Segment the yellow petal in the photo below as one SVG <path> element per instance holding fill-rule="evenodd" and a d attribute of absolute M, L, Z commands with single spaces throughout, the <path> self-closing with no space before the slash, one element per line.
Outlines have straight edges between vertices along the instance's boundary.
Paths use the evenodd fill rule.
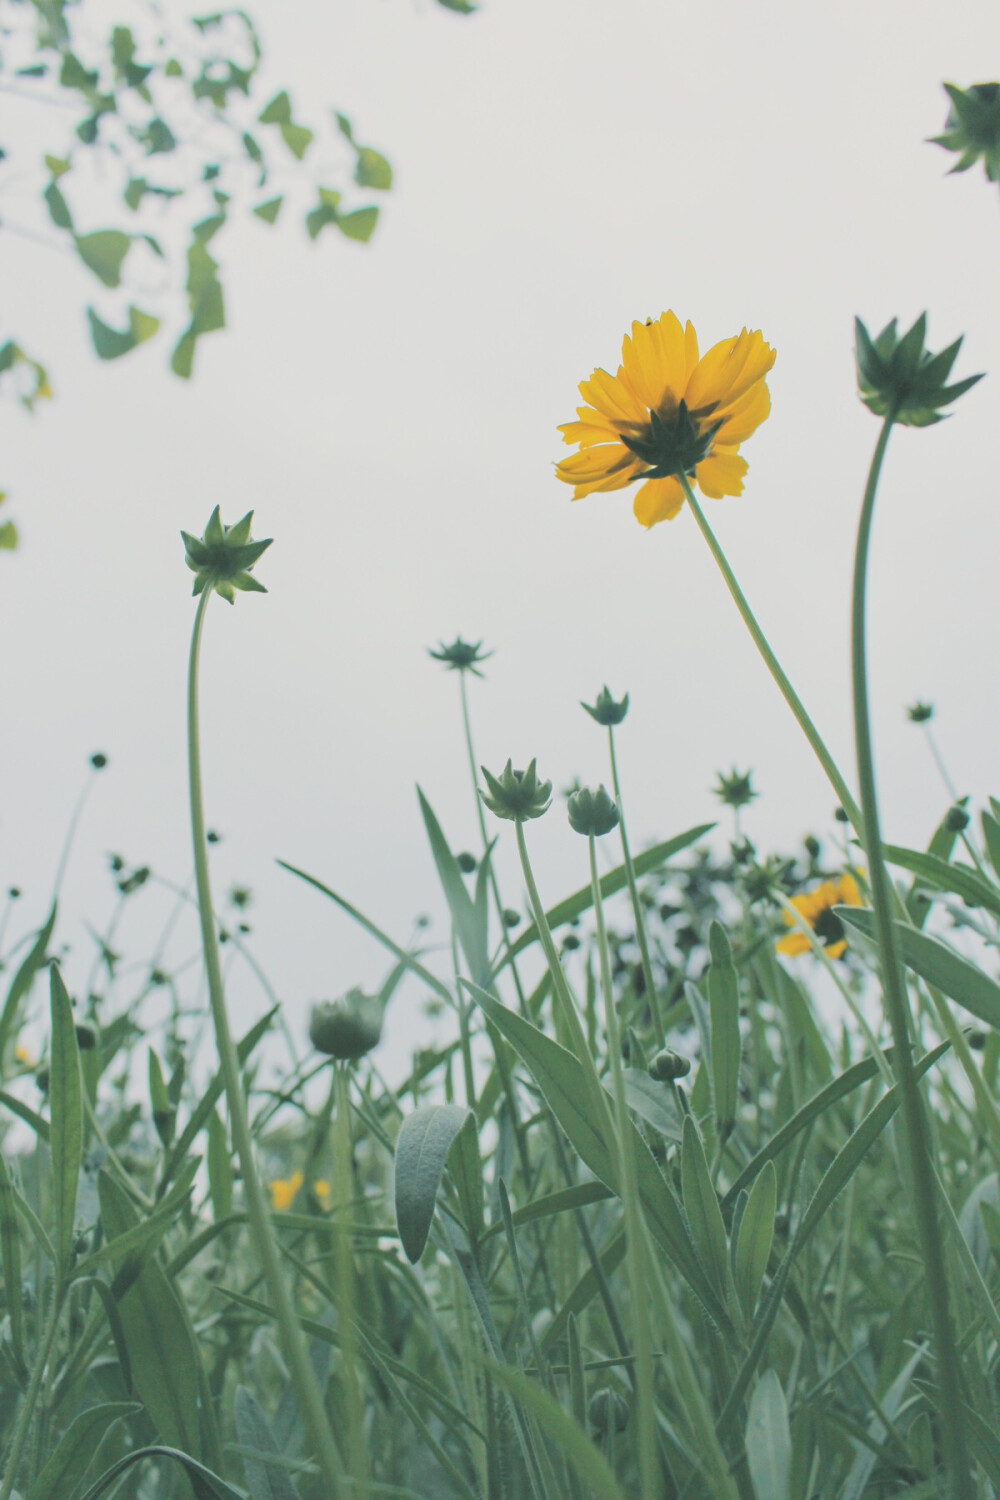
<path fill-rule="evenodd" d="M 685 390 L 699 362 L 699 351 L 696 331 L 689 320 L 684 329 L 685 361 Z"/>
<path fill-rule="evenodd" d="M 835 959 L 841 957 L 846 950 L 847 944 L 844 940 L 828 945 L 825 949 L 826 956 L 830 959 Z"/>
<path fill-rule="evenodd" d="M 586 448 L 560 461 L 556 466 L 559 477 L 566 482 L 576 483 L 606 478 L 617 473 L 624 467 L 640 462 L 622 443 L 606 444 Z"/>
<path fill-rule="evenodd" d="M 606 477 L 577 482 L 572 499 L 578 500 L 592 493 L 607 492 L 625 488 L 632 480 L 640 475 L 646 466 L 636 459 L 629 467 Z"/>
<path fill-rule="evenodd" d="M 762 380 L 752 386 L 732 407 L 727 409 L 724 422 L 716 434 L 716 442 L 722 445 L 736 445 L 746 440 L 767 417 L 772 409 L 768 388 Z"/>
<path fill-rule="evenodd" d="M 739 457 L 735 450 L 715 449 L 710 456 L 697 465 L 695 475 L 699 487 L 708 498 L 718 499 L 726 495 L 740 495 L 743 489 L 743 479 L 748 467 L 746 460 Z"/>
<path fill-rule="evenodd" d="M 602 368 L 594 370 L 589 380 L 580 384 L 579 389 L 586 403 L 614 422 L 629 422 L 642 421 L 646 414 L 632 392 Z"/>
<path fill-rule="evenodd" d="M 863 903 L 857 883 L 851 874 L 845 873 L 838 881 L 836 887 L 837 896 L 839 903 L 854 906 L 861 906 Z"/>
<path fill-rule="evenodd" d="M 636 518 L 640 524 L 648 528 L 660 522 L 674 519 L 684 504 L 684 492 L 677 477 L 670 477 L 646 481 L 638 490 L 633 507 Z"/>
<path fill-rule="evenodd" d="M 578 445 L 582 448 L 590 447 L 600 444 L 608 444 L 611 440 L 617 441 L 617 434 L 609 426 L 585 421 L 578 421 L 559 425 L 558 429 L 563 435 L 563 441 L 568 445 Z"/>
<path fill-rule="evenodd" d="M 780 939 L 775 945 L 776 951 L 787 956 L 797 956 L 810 951 L 811 945 L 807 935 L 799 930 Z"/>
<path fill-rule="evenodd" d="M 683 393 L 686 377 L 684 331 L 673 312 L 667 312 L 654 322 L 647 323 L 633 322 L 631 338 L 623 340 L 623 368 L 635 394 L 647 409 L 674 411 Z"/>
<path fill-rule="evenodd" d="M 749 333 L 744 329 L 737 337 L 721 341 L 712 347 L 701 359 L 689 382 L 686 398 L 690 410 L 730 406 L 757 381 L 763 378 L 774 363 L 775 351 L 765 343 L 759 330 Z"/>

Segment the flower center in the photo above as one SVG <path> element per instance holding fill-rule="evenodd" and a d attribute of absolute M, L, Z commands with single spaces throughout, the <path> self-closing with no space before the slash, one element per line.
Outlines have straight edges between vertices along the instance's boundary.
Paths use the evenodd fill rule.
<path fill-rule="evenodd" d="M 826 908 L 817 917 L 814 924 L 814 930 L 826 948 L 844 940 L 845 936 L 844 924 L 831 908 Z"/>
<path fill-rule="evenodd" d="M 636 478 L 664 478 L 682 473 L 693 474 L 696 466 L 709 455 L 721 422 L 702 423 L 700 413 L 692 415 L 682 399 L 673 415 L 665 416 L 650 409 L 648 427 L 637 436 L 621 435 L 621 441 L 650 468 Z"/>

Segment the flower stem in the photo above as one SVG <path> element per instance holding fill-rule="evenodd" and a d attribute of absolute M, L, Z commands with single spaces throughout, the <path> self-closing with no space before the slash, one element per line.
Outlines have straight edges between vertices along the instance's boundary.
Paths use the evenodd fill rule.
<path fill-rule="evenodd" d="M 627 882 L 635 921 L 641 968 L 646 993 L 660 1046 L 665 1045 L 665 1032 L 662 1011 L 655 985 L 644 920 L 626 829 L 624 810 L 620 787 L 613 726 L 608 724 L 609 751 L 614 793 L 619 813 L 619 827 Z"/>
<path fill-rule="evenodd" d="M 862 826 L 861 812 L 822 738 L 767 641 L 703 512 L 685 475 L 680 473 L 679 478 L 689 506 L 723 576 L 724 580 L 756 647 L 819 761 L 856 832 L 860 835 Z"/>
<path fill-rule="evenodd" d="M 212 588 L 206 588 L 199 601 L 191 639 L 188 684 L 188 748 L 190 803 L 194 861 L 204 957 L 215 1034 L 234 1141 L 242 1173 L 248 1217 L 278 1326 L 278 1331 L 293 1386 L 330 1500 L 342 1495 L 340 1459 L 290 1291 L 286 1283 L 264 1189 L 257 1170 L 237 1054 L 228 1021 L 210 887 L 201 779 L 198 698 L 198 674 L 203 622 Z"/>
<path fill-rule="evenodd" d="M 965 1437 L 959 1361 L 950 1312 L 943 1242 L 939 1223 L 928 1127 L 911 1051 L 912 1018 L 892 915 L 893 889 L 883 856 L 875 782 L 867 678 L 866 627 L 866 577 L 871 527 L 881 467 L 896 413 L 891 408 L 884 420 L 869 471 L 858 529 L 852 600 L 852 672 L 855 733 L 864 840 L 880 960 L 883 993 L 893 1038 L 893 1066 L 898 1081 L 911 1165 L 917 1226 L 925 1268 L 925 1278 L 932 1314 L 941 1398 L 939 1433 L 954 1500 L 972 1500 L 974 1492 Z"/>
<path fill-rule="evenodd" d="M 490 851 L 490 844 L 482 801 L 478 789 L 478 771 L 472 736 L 465 672 L 460 672 L 461 703 L 464 734 L 484 855 L 489 858 L 488 879 L 500 928 L 503 944 L 522 1015 L 528 1016 L 526 999 L 517 966 L 513 956 L 510 935 L 504 916 L 504 907 Z"/>

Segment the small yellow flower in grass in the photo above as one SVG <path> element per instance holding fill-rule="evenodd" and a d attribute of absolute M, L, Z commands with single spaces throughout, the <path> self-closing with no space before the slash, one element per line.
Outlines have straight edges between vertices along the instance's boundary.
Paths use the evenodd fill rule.
<path fill-rule="evenodd" d="M 840 957 L 846 949 L 844 924 L 832 909 L 838 905 L 859 906 L 863 904 L 857 883 L 852 875 L 845 873 L 836 880 L 827 880 L 811 891 L 792 898 L 791 904 L 823 943 L 827 956 L 832 959 Z M 775 944 L 777 951 L 788 956 L 796 956 L 811 951 L 811 943 L 805 932 L 797 928 Z M 789 926 L 794 926 L 794 918 L 786 912 L 785 919 Z"/>
<path fill-rule="evenodd" d="M 683 327 L 673 312 L 665 312 L 657 321 L 634 322 L 622 345 L 622 364 L 614 377 L 599 367 L 579 388 L 586 404 L 576 410 L 579 420 L 560 426 L 565 443 L 580 450 L 556 465 L 557 477 L 574 486 L 574 500 L 593 493 L 620 489 L 641 480 L 633 505 L 637 520 L 647 528 L 678 515 L 685 497 L 678 475 L 683 473 L 709 498 L 741 494 L 747 465 L 738 448 L 770 414 L 770 396 L 764 380 L 776 356 L 759 331 L 746 331 L 717 343 L 700 358 L 696 333 L 690 321 Z"/>
<path fill-rule="evenodd" d="M 286 1212 L 290 1210 L 299 1191 L 303 1184 L 304 1179 L 302 1171 L 296 1171 L 288 1179 L 275 1179 L 270 1181 L 269 1188 L 272 1209 L 277 1212 Z"/>
<path fill-rule="evenodd" d="M 22 1045 L 18 1044 L 14 1050 L 16 1062 L 27 1068 L 34 1068 L 34 1060 L 29 1050 Z"/>

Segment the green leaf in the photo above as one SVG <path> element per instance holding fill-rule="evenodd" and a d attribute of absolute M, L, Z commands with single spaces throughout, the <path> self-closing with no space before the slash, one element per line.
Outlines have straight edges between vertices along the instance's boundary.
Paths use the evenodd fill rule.
<path fill-rule="evenodd" d="M 176 146 L 177 142 L 173 133 L 165 121 L 160 118 L 154 118 L 138 138 L 145 144 L 147 155 L 170 153 Z"/>
<path fill-rule="evenodd" d="M 523 1206 L 512 1213 L 512 1225 L 520 1227 L 529 1223 L 606 1200 L 614 1194 L 605 1184 L 595 1181 L 587 1181 L 543 1196 Z M 502 1232 L 504 1226 L 497 1220 L 487 1232 L 487 1238 Z"/>
<path fill-rule="evenodd" d="M 773 1163 L 768 1161 L 759 1174 L 748 1197 L 739 1226 L 734 1255 L 734 1278 L 737 1293 L 746 1318 L 752 1320 L 763 1282 L 772 1244 L 777 1195 L 777 1180 Z"/>
<path fill-rule="evenodd" d="M 53 179 L 56 180 L 67 173 L 70 169 L 71 163 L 68 159 L 56 157 L 52 155 L 44 155 L 44 162 Z"/>
<path fill-rule="evenodd" d="M 184 1308 L 158 1261 L 149 1257 L 119 1300 L 119 1313 L 132 1368 L 133 1382 L 160 1436 L 171 1446 L 179 1444 L 186 1453 L 201 1454 L 201 1429 L 198 1405 L 199 1359 Z M 103 1169 L 98 1176 L 101 1219 L 116 1271 L 122 1270 L 128 1251 L 123 1248 L 119 1256 L 116 1242 L 139 1225 L 139 1216 L 122 1186 Z"/>
<path fill-rule="evenodd" d="M 0 523 L 0 550 L 16 550 L 19 540 L 16 524 L 10 520 Z"/>
<path fill-rule="evenodd" d="M 3 1062 L 7 1048 L 20 1018 L 19 1014 L 22 1001 L 29 995 L 35 976 L 45 963 L 48 947 L 56 920 L 57 909 L 54 903 L 43 926 L 39 931 L 35 942 L 17 971 L 6 996 L 0 1018 L 0 1067 Z"/>
<path fill-rule="evenodd" d="M 990 812 L 984 810 L 981 815 L 982 830 L 989 858 L 995 872 L 1000 876 L 1000 821 Z"/>
<path fill-rule="evenodd" d="M 398 1135 L 395 1153 L 395 1205 L 397 1225 L 404 1250 L 412 1264 L 419 1261 L 426 1245 L 435 1209 L 438 1191 L 450 1148 L 472 1111 L 456 1105 L 436 1105 L 416 1111 L 405 1119 Z"/>
<path fill-rule="evenodd" d="M 252 1500 L 299 1500 L 270 1426 L 260 1407 L 248 1389 L 240 1384 L 235 1392 L 235 1420 L 238 1441 L 244 1449 L 251 1450 L 254 1454 L 244 1453 L 243 1462 L 247 1485 L 251 1493 Z M 273 1455 L 275 1462 L 269 1464 L 266 1455 Z"/>
<path fill-rule="evenodd" d="M 653 1079 L 647 1071 L 637 1068 L 626 1068 L 623 1073 L 627 1105 L 638 1115 L 661 1134 L 673 1142 L 679 1142 L 681 1138 L 681 1119 L 673 1090 L 666 1084 Z"/>
<path fill-rule="evenodd" d="M 484 908 L 478 909 L 470 896 L 460 869 L 435 815 L 419 786 L 417 792 L 423 819 L 440 881 L 446 897 L 457 937 L 473 980 L 479 987 L 488 988 L 490 980 L 490 966 Z"/>
<path fill-rule="evenodd" d="M 473 1112 L 469 1111 L 454 1140 L 448 1159 L 449 1170 L 455 1185 L 462 1208 L 465 1228 L 471 1244 L 475 1246 L 482 1237 L 484 1229 L 483 1172 L 479 1147 L 477 1123 Z"/>
<path fill-rule="evenodd" d="M 789 1500 L 789 1482 L 791 1469 L 792 1449 L 787 1404 L 780 1380 L 774 1370 L 768 1370 L 758 1381 L 750 1402 L 746 1435 L 747 1460 L 757 1500 Z"/>
<path fill-rule="evenodd" d="M 151 1457 L 166 1457 L 182 1466 L 190 1480 L 197 1500 L 244 1500 L 242 1496 L 217 1475 L 186 1453 L 170 1446 L 156 1444 L 148 1446 L 131 1452 L 110 1467 L 87 1491 L 81 1500 L 97 1500 L 108 1491 L 122 1473 L 137 1463 L 141 1463 Z"/>
<path fill-rule="evenodd" d="M 288 124 L 291 120 L 291 106 L 289 94 L 283 90 L 273 97 L 257 117 L 261 124 Z"/>
<path fill-rule="evenodd" d="M 717 1424 L 720 1437 L 724 1437 L 739 1410 L 758 1362 L 762 1355 L 785 1294 L 792 1265 L 826 1212 L 847 1184 L 871 1148 L 888 1126 L 899 1107 L 900 1092 L 897 1084 L 882 1097 L 862 1120 L 826 1170 L 796 1229 L 793 1239 L 761 1303 L 755 1321 L 749 1350 L 730 1388 Z M 918 1080 L 948 1051 L 950 1043 L 944 1042 L 922 1057 L 916 1065 L 915 1072 Z"/>
<path fill-rule="evenodd" d="M 581 1063 L 570 1053 L 486 993 L 470 985 L 484 1013 L 519 1054 L 572 1145 L 590 1171 L 620 1196 L 619 1162 L 607 1100 L 599 1085 L 600 1106 L 591 1094 L 588 1078 Z M 685 1276 L 717 1321 L 725 1328 L 731 1328 L 730 1320 L 699 1260 L 679 1204 L 643 1138 L 630 1119 L 629 1126 L 640 1198 L 651 1234 Z"/>
<path fill-rule="evenodd" d="M 707 981 L 709 999 L 713 1090 L 718 1131 L 723 1140 L 730 1134 L 735 1119 L 741 1052 L 738 981 L 728 937 L 720 922 L 712 920 L 709 932 L 710 964 Z"/>
<path fill-rule="evenodd" d="M 314 133 L 306 127 L 289 122 L 279 125 L 280 133 L 288 149 L 297 160 L 302 160 L 314 138 Z"/>
<path fill-rule="evenodd" d="M 71 213 L 62 193 L 54 180 L 48 184 L 43 195 L 52 221 L 58 228 L 68 230 L 72 233 L 73 226 Z"/>
<path fill-rule="evenodd" d="M 171 356 L 170 367 L 174 374 L 184 379 L 190 378 L 193 368 L 193 362 L 196 343 L 196 337 L 189 329 L 181 337 L 175 346 Z"/>
<path fill-rule="evenodd" d="M 3 1271 L 4 1298 L 10 1325 L 10 1345 L 17 1365 L 22 1376 L 26 1373 L 23 1309 L 23 1293 L 19 1231 L 16 1206 L 18 1195 L 9 1175 L 5 1153 L 0 1150 L 0 1265 Z"/>
<path fill-rule="evenodd" d="M 119 358 L 150 338 L 156 333 L 160 325 L 160 320 L 132 306 L 128 309 L 128 327 L 123 331 L 116 330 L 103 322 L 89 305 L 87 311 L 93 345 L 99 358 L 106 360 Z"/>
<path fill-rule="evenodd" d="M 214 1216 L 217 1222 L 229 1215 L 232 1209 L 233 1191 L 233 1179 L 232 1160 L 226 1129 L 217 1111 L 213 1108 L 209 1114 L 207 1128 L 208 1146 L 207 1161 L 210 1194 Z"/>
<path fill-rule="evenodd" d="M 380 153 L 369 147 L 358 148 L 355 172 L 355 181 L 361 186 L 383 191 L 391 189 L 393 180 L 392 167 L 386 158 Z"/>
<path fill-rule="evenodd" d="M 490 1375 L 534 1417 L 545 1436 L 565 1457 L 596 1500 L 626 1500 L 605 1459 L 591 1441 L 588 1435 L 554 1398 L 526 1376 L 508 1366 L 487 1362 Z"/>
<path fill-rule="evenodd" d="M 347 238 L 366 243 L 371 237 L 375 229 L 379 213 L 378 207 L 367 207 L 344 214 L 338 215 L 336 219 L 336 225 Z"/>
<path fill-rule="evenodd" d="M 26 1500 L 65 1500 L 83 1477 L 106 1434 L 117 1421 L 142 1409 L 134 1403 L 108 1403 L 94 1406 L 80 1413 L 63 1434 L 56 1448 L 27 1492 Z"/>
<path fill-rule="evenodd" d="M 953 864 L 936 856 L 894 845 L 886 845 L 884 853 L 890 862 L 911 871 L 932 887 L 958 895 L 974 907 L 981 907 L 1000 917 L 1000 892 L 969 866 Z"/>
<path fill-rule="evenodd" d="M 50 1145 L 52 1161 L 55 1231 L 54 1244 L 61 1278 L 67 1276 L 73 1251 L 77 1191 L 83 1152 L 83 1114 L 82 1085 L 77 1038 L 71 1002 L 57 966 L 53 963 L 50 968 L 50 1003 L 51 1025 L 50 1054 Z"/>
<path fill-rule="evenodd" d="M 683 1124 L 681 1162 L 682 1199 L 695 1248 L 722 1303 L 727 1300 L 730 1267 L 727 1237 L 717 1195 L 712 1183 L 700 1133 L 692 1114 L 685 1114 Z"/>
<path fill-rule="evenodd" d="M 283 195 L 279 195 L 253 207 L 253 211 L 255 215 L 268 224 L 274 224 L 278 217 L 284 201 Z"/>
<path fill-rule="evenodd" d="M 942 991 L 990 1026 L 1000 1030 L 1000 985 L 971 962 L 961 956 L 937 938 L 896 920 L 894 924 L 904 962 L 929 984 Z M 841 919 L 871 940 L 875 941 L 874 913 L 853 908 L 837 906 L 834 911 Z"/>
<path fill-rule="evenodd" d="M 80 258 L 105 286 L 113 288 L 120 284 L 122 264 L 132 242 L 130 236 L 122 231 L 114 230 L 101 230 L 82 236 L 76 236 L 74 241 Z"/>

